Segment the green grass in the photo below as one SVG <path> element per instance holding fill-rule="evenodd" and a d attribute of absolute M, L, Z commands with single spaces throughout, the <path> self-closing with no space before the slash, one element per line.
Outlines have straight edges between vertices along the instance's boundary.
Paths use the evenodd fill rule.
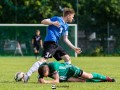
<path fill-rule="evenodd" d="M 56 85 L 57 89 L 55 90 L 67 90 L 65 89 L 72 90 L 120 90 L 120 57 L 81 57 L 77 58 L 71 58 L 72 60 L 72 64 L 73 64 L 83 69 L 84 71 L 89 72 L 97 72 L 105 75 L 108 76 L 115 78 L 118 81 L 114 83 L 107 82 L 101 83 L 85 83 L 77 82 L 75 83 L 71 82 L 61 83 Z M 23 82 L 15 82 L 14 77 L 15 73 L 19 71 L 21 71 L 26 72 L 32 65 L 35 61 L 36 61 L 34 57 L 0 57 L 0 90 L 52 90 L 51 88 L 52 84 L 41 84 L 37 83 L 37 73 L 34 73 L 31 77 L 28 83 L 24 84 Z M 49 60 L 51 61 L 55 60 L 53 59 Z"/>

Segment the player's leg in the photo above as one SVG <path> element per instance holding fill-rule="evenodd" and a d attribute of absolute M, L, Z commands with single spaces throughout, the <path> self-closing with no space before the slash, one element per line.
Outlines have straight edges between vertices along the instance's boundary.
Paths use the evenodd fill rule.
<path fill-rule="evenodd" d="M 29 76 L 33 75 L 31 74 L 38 70 L 39 66 L 43 63 L 47 61 L 43 56 L 40 60 L 34 63 L 27 73 L 28 77 Z"/>
<path fill-rule="evenodd" d="M 38 70 L 39 66 L 43 63 L 47 61 L 47 58 L 46 60 L 43 56 L 39 61 L 35 62 L 32 66 L 28 71 L 28 73 L 27 71 L 25 75 L 24 73 L 24 81 L 25 83 L 29 81 L 28 80 L 33 73 Z"/>
<path fill-rule="evenodd" d="M 66 61 L 65 62 L 65 63 L 70 64 L 71 64 L 71 60 L 70 57 L 66 52 L 61 46 L 58 46 L 56 49 L 56 51 L 54 55 L 53 56 L 57 61 L 62 60 Z"/>
<path fill-rule="evenodd" d="M 51 47 L 50 48 L 51 44 L 52 43 L 44 43 L 44 49 L 42 55 L 42 57 L 39 61 L 35 62 L 28 72 L 27 71 L 28 76 L 31 76 L 33 72 L 37 71 L 39 67 L 42 63 L 47 61 L 49 57 L 50 59 L 53 52 L 54 54 L 54 52 Z M 52 50 L 52 52 L 50 51 Z M 39 49 L 39 48 L 38 47 L 38 49 Z"/>
<path fill-rule="evenodd" d="M 38 51 L 36 46 L 34 46 L 33 50 L 34 48 L 34 54 L 37 60 L 38 56 Z"/>
<path fill-rule="evenodd" d="M 86 79 L 86 82 L 104 82 L 104 80 L 96 79 Z"/>
<path fill-rule="evenodd" d="M 65 62 L 66 63 L 71 64 L 71 59 L 69 55 L 68 54 L 64 54 L 66 55 L 62 56 L 62 58 Z"/>
<path fill-rule="evenodd" d="M 39 67 L 42 63 L 47 61 L 47 59 L 51 57 L 51 53 L 50 53 L 52 49 L 50 48 L 52 47 L 48 47 L 52 44 L 50 43 L 44 43 L 44 48 L 43 52 L 42 57 L 39 61 L 35 62 L 32 66 L 24 76 L 24 82 L 27 82 L 29 78 L 32 74 L 33 73 L 38 70 Z"/>
<path fill-rule="evenodd" d="M 71 77 L 66 80 L 69 82 L 86 82 L 86 79 L 82 78 Z"/>
<path fill-rule="evenodd" d="M 39 49 L 40 49 L 38 45 L 36 48 L 37 52 L 36 50 L 36 58 L 38 61 L 39 57 L 38 59 L 39 53 Z"/>
<path fill-rule="evenodd" d="M 111 82 L 114 82 L 116 80 L 109 77 L 105 76 L 101 74 L 95 73 L 89 73 L 83 72 L 81 76 L 82 77 L 88 79 L 93 79 L 94 82 L 96 80 L 98 83 L 97 78 L 99 80 Z M 102 81 L 100 81 L 100 82 L 101 82 Z"/>
<path fill-rule="evenodd" d="M 102 81 L 114 82 L 114 79 L 108 77 L 97 73 L 89 73 L 85 72 L 78 67 L 71 65 L 70 70 L 73 70 L 71 72 L 75 73 L 73 74 L 75 78 L 76 77 L 81 77 L 86 79 L 86 82 L 104 82 Z"/>
<path fill-rule="evenodd" d="M 71 77 L 66 81 L 71 82 L 103 82 L 103 80 L 97 79 L 91 79 L 79 78 Z"/>

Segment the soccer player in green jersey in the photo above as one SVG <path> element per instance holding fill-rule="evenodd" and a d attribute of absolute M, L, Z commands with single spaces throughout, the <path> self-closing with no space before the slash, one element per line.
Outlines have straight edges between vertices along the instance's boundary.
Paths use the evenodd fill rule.
<path fill-rule="evenodd" d="M 63 81 L 78 82 L 115 82 L 115 79 L 109 77 L 96 73 L 89 73 L 85 72 L 81 69 L 73 65 L 64 63 L 55 62 L 51 62 L 51 63 L 46 64 L 48 63 L 46 63 L 40 66 L 38 70 L 39 76 L 38 81 L 41 83 L 58 83 Z M 46 80 L 42 77 L 49 77 L 54 79 L 52 80 Z"/>

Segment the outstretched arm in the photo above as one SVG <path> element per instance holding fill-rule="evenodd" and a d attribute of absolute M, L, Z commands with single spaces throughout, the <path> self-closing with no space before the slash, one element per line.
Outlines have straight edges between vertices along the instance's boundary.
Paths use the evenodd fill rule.
<path fill-rule="evenodd" d="M 53 75 L 54 80 L 46 80 L 43 78 L 41 78 L 37 81 L 44 84 L 56 83 L 59 83 L 59 76 L 57 72 L 54 74 Z"/>
<path fill-rule="evenodd" d="M 68 35 L 64 35 L 63 38 L 66 44 L 71 48 L 78 54 L 80 54 L 82 52 L 81 49 L 81 48 L 76 47 L 72 44 L 68 38 Z"/>
<path fill-rule="evenodd" d="M 41 48 L 43 48 L 43 44 L 42 40 L 40 40 L 40 44 Z"/>

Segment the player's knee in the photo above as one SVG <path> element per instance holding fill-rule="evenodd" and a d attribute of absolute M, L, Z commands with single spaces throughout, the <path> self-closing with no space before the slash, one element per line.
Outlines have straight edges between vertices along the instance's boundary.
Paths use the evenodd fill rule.
<path fill-rule="evenodd" d="M 66 62 L 71 61 L 71 59 L 69 55 L 65 55 L 63 58 Z"/>
<path fill-rule="evenodd" d="M 38 53 L 36 49 L 34 52 L 34 53 Z"/>
<path fill-rule="evenodd" d="M 43 62 L 47 62 L 47 60 L 48 59 L 42 58 L 38 61 Z"/>
<path fill-rule="evenodd" d="M 67 55 L 67 60 L 70 61 L 71 59 L 69 55 Z"/>
<path fill-rule="evenodd" d="M 87 76 L 88 79 L 91 79 L 92 77 L 91 73 L 90 75 L 89 73 Z"/>
<path fill-rule="evenodd" d="M 93 77 L 92 74 L 84 72 L 83 71 L 82 77 L 89 79 L 91 79 Z"/>

